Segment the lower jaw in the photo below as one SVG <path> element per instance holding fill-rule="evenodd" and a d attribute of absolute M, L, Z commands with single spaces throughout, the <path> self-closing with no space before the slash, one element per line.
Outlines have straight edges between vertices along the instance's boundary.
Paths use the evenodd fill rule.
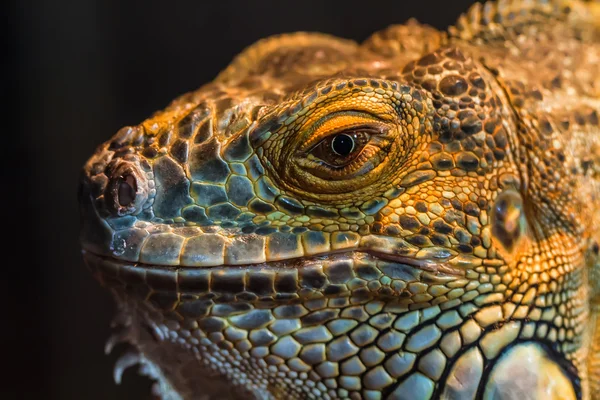
<path fill-rule="evenodd" d="M 312 259 L 296 264 L 235 267 L 179 268 L 129 264 L 84 252 L 84 258 L 98 280 L 111 289 L 122 313 L 120 330 L 111 342 L 128 342 L 134 349 L 117 367 L 117 372 L 133 362 L 141 363 L 142 372 L 156 380 L 156 393 L 169 400 L 214 398 L 249 399 L 296 399 L 358 396 L 364 399 L 379 392 L 381 398 L 407 390 L 420 390 L 424 398 L 444 394 L 449 386 L 449 370 L 470 360 L 467 355 L 479 350 L 477 341 L 465 346 L 452 357 L 448 356 L 445 371 L 438 380 L 427 378 L 433 385 L 423 388 L 405 386 L 416 376 L 424 376 L 417 368 L 434 351 L 441 351 L 439 344 L 415 353 L 414 366 L 385 387 L 375 390 L 368 375 L 399 355 L 413 352 L 406 345 L 410 338 L 432 321 L 423 321 L 410 330 L 396 336 L 398 348 L 386 350 L 381 360 L 369 359 L 376 356 L 383 337 L 397 328 L 396 320 L 414 310 L 434 309 L 439 303 L 443 309 L 456 308 L 439 288 L 453 283 L 458 277 L 431 273 L 406 264 L 382 260 L 365 253 L 354 252 Z M 543 374 L 549 374 L 566 389 L 564 398 L 571 398 L 579 389 L 572 389 L 570 381 L 554 361 L 544 361 L 548 353 L 534 342 L 517 340 L 499 354 L 497 360 L 482 361 L 481 370 L 491 372 L 500 364 L 499 376 L 521 364 L 523 351 L 512 351 L 519 342 L 542 360 L 531 366 L 532 382 Z M 366 369 L 359 380 L 360 386 L 354 391 L 341 387 L 344 364 L 353 358 L 360 358 Z M 481 394 L 488 390 L 515 391 L 510 379 L 488 379 L 485 374 L 463 384 Z M 368 327 L 374 336 L 356 350 L 356 354 L 338 360 L 339 352 L 349 351 L 346 344 L 358 339 L 352 334 L 362 327 Z M 324 343 L 323 360 L 308 362 L 306 350 Z M 445 331 L 440 334 L 445 338 L 451 332 Z M 501 364 L 503 354 L 510 357 Z M 386 371 L 397 371 L 398 365 Z M 345 345 L 338 349 L 334 343 Z M 330 337 L 322 338 L 325 331 Z"/>
<path fill-rule="evenodd" d="M 289 383 L 273 384 L 267 379 L 253 386 L 237 376 L 252 376 L 251 370 L 261 371 L 261 377 L 269 377 L 268 365 L 249 364 L 229 369 L 219 367 L 218 353 L 228 349 L 244 353 L 243 343 L 248 342 L 253 331 L 262 331 L 261 318 L 285 319 L 303 326 L 318 326 L 340 316 L 331 310 L 319 312 L 322 307 L 332 306 L 338 308 L 375 301 L 385 303 L 395 314 L 430 306 L 435 297 L 429 294 L 415 295 L 415 288 L 431 287 L 458 278 L 434 273 L 403 263 L 385 260 L 363 252 L 340 253 L 299 261 L 261 265 L 194 268 L 165 267 L 123 262 L 84 251 L 84 260 L 97 280 L 113 292 L 122 315 L 119 331 L 110 341 L 109 349 L 116 342 L 127 342 L 132 350 L 125 354 L 115 369 L 116 376 L 132 363 L 140 363 L 140 371 L 156 381 L 153 391 L 165 399 L 174 400 L 203 398 L 200 394 L 216 399 L 310 398 L 304 388 L 294 395 Z M 235 343 L 224 336 L 214 322 L 252 313 L 256 316 L 244 323 L 248 340 Z M 237 361 L 228 353 L 224 365 L 234 365 Z M 223 332 L 231 331 L 237 327 L 227 326 Z M 260 340 L 253 348 L 262 347 Z"/>

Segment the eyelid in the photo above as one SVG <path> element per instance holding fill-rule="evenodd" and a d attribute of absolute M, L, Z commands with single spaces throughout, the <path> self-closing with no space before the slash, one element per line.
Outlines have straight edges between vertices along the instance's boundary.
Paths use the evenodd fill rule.
<path fill-rule="evenodd" d="M 350 130 L 356 130 L 360 128 L 373 132 L 373 134 L 380 133 L 384 133 L 388 127 L 384 122 L 371 115 L 360 112 L 346 112 L 332 115 L 327 118 L 316 123 L 311 127 L 308 135 L 308 139 L 299 150 L 305 152 L 309 151 L 315 146 L 328 136 Z"/>

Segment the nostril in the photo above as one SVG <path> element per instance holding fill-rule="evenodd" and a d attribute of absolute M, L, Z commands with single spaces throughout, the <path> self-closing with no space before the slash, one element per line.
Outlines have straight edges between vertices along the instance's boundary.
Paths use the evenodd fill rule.
<path fill-rule="evenodd" d="M 134 203 L 136 197 L 137 187 L 136 178 L 132 175 L 126 175 L 126 176 L 119 178 L 118 187 L 118 200 L 119 204 L 123 207 L 127 207 Z"/>
<path fill-rule="evenodd" d="M 146 176 L 137 163 L 129 161 L 115 160 L 113 164 L 109 165 L 105 172 L 108 178 L 107 183 L 103 192 L 107 210 L 117 217 L 129 215 L 137 215 L 142 211 L 148 197 L 148 184 Z"/>

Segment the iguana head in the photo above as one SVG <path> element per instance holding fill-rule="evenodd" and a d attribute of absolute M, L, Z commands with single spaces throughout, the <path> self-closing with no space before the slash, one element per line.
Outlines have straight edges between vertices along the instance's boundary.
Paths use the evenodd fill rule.
<path fill-rule="evenodd" d="M 179 99 L 162 112 L 136 126 L 124 128 L 102 146 L 85 167 L 91 200 L 89 211 L 97 221 L 93 234 L 84 229 L 83 244 L 88 251 L 118 260 L 161 266 L 203 267 L 287 263 L 311 258 L 350 256 L 406 263 L 435 273 L 442 272 L 457 277 L 495 257 L 499 249 L 513 248 L 521 238 L 526 222 L 518 192 L 520 184 L 509 140 L 512 125 L 504 101 L 488 74 L 456 48 L 441 48 L 422 57 L 383 58 L 351 43 L 319 35 L 285 36 L 257 46 L 254 51 L 263 53 L 253 66 L 238 66 L 246 61 L 243 55 L 213 83 Z M 300 38 L 300 45 L 288 46 Z"/>
<path fill-rule="evenodd" d="M 506 319 L 501 306 L 529 276 L 523 263 L 541 252 L 534 246 L 536 223 L 527 201 L 527 178 L 523 178 L 522 151 L 515 144 L 517 121 L 508 98 L 491 71 L 433 29 L 413 23 L 378 33 L 362 45 L 318 34 L 294 34 L 268 39 L 246 50 L 212 83 L 182 97 L 141 124 L 123 128 L 97 151 L 85 166 L 81 193 L 82 243 L 88 264 L 107 282 L 121 289 L 121 305 L 154 333 L 152 341 L 137 331 L 132 340 L 148 362 L 161 368 L 160 376 L 178 393 L 195 392 L 190 366 L 179 370 L 170 353 L 161 352 L 154 341 L 183 346 L 199 372 L 195 378 L 203 388 L 225 379 L 232 388 L 259 396 L 337 396 L 399 393 L 417 389 L 436 394 L 478 393 L 486 360 L 499 358 L 503 344 L 515 339 L 523 324 Z M 498 326 L 501 333 L 487 349 L 467 346 Z M 475 372 L 468 383 L 459 381 L 467 362 Z M 563 382 L 566 376 L 557 369 L 556 380 Z"/>

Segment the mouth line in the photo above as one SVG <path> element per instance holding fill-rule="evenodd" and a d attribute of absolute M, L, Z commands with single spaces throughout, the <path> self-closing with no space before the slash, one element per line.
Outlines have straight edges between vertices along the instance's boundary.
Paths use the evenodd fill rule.
<path fill-rule="evenodd" d="M 198 301 L 209 301 L 217 303 L 241 302 L 253 302 L 261 299 L 277 303 L 293 301 L 301 299 L 308 300 L 320 297 L 339 297 L 360 296 L 397 299 L 411 295 L 406 286 L 414 282 L 421 282 L 429 285 L 442 284 L 452 280 L 464 278 L 465 272 L 445 263 L 438 263 L 401 256 L 381 258 L 376 252 L 355 250 L 309 257 L 242 265 L 223 265 L 200 267 L 154 265 L 124 261 L 83 250 L 84 261 L 95 277 L 104 285 L 131 292 L 134 297 L 141 297 L 147 300 L 154 296 L 161 306 L 172 308 L 179 302 L 177 292 L 198 296 Z"/>
<path fill-rule="evenodd" d="M 307 256 L 284 259 L 280 260 L 266 261 L 258 263 L 236 264 L 224 264 L 209 266 L 194 266 L 153 264 L 135 261 L 130 261 L 124 260 L 111 256 L 102 255 L 86 249 L 82 250 L 84 254 L 88 253 L 93 256 L 115 264 L 135 266 L 141 268 L 171 270 L 171 271 L 180 270 L 192 271 L 195 270 L 222 270 L 226 269 L 230 270 L 250 268 L 284 269 L 300 269 L 305 266 L 313 264 L 320 261 L 331 261 L 355 258 L 365 255 L 376 261 L 400 264 L 437 275 L 444 275 L 458 277 L 465 277 L 465 270 L 452 266 L 445 260 L 436 261 L 429 259 L 420 259 L 409 256 L 385 253 L 377 250 L 356 248 L 352 250 L 342 250 Z"/>
<path fill-rule="evenodd" d="M 441 274 L 464 277 L 465 275 L 465 271 L 461 269 L 452 266 L 444 261 L 435 261 L 427 259 L 419 259 L 414 257 L 397 255 L 380 252 L 372 250 L 364 250 L 363 252 L 383 261 L 394 262 L 408 265 L 424 271 L 436 274 Z"/>

